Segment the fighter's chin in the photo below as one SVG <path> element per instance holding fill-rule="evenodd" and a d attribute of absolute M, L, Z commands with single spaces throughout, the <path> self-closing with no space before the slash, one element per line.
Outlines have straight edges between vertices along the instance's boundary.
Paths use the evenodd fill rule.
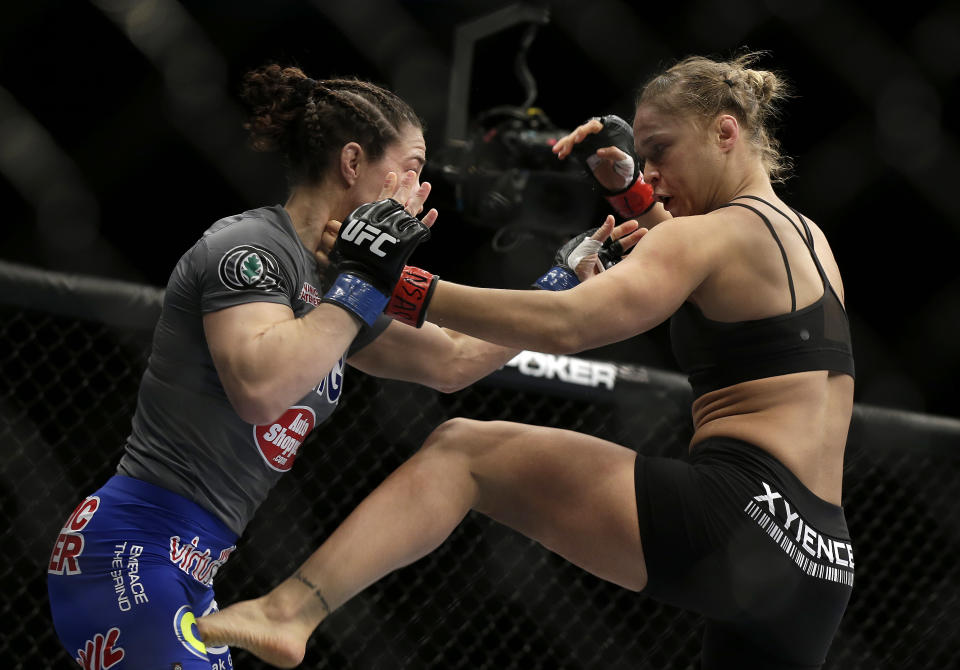
<path fill-rule="evenodd" d="M 682 216 L 682 207 L 680 207 L 680 203 L 673 197 L 666 196 L 660 198 L 660 201 L 665 210 L 673 217 Z"/>
<path fill-rule="evenodd" d="M 674 197 L 663 194 L 658 194 L 657 197 L 658 202 L 662 205 L 665 211 L 669 213 L 673 217 L 675 217 L 683 215 L 681 210 L 680 203 Z"/>
<path fill-rule="evenodd" d="M 685 202 L 675 198 L 670 198 L 664 205 L 665 210 L 674 218 L 681 217 L 687 217 L 705 213 L 703 211 L 693 207 L 691 207 L 689 202 Z"/>

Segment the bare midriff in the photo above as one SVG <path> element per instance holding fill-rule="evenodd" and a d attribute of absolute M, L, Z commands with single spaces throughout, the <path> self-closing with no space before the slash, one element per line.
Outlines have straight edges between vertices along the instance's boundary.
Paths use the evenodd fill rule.
<path fill-rule="evenodd" d="M 853 406 L 854 381 L 850 376 L 826 371 L 811 371 L 748 381 L 708 392 L 695 400 L 692 407 L 694 434 L 691 440 L 691 451 L 701 441 L 714 437 L 726 437 L 742 440 L 765 450 L 791 470 L 809 490 L 822 499 L 835 505 L 841 505 L 843 459 Z"/>

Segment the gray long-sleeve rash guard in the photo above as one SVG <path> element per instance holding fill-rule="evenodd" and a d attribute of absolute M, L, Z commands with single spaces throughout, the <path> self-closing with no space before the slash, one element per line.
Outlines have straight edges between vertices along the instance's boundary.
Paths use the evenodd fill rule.
<path fill-rule="evenodd" d="M 275 421 L 262 425 L 252 425 L 239 418 L 226 396 L 209 352 L 202 324 L 203 314 L 244 303 L 263 301 L 289 305 L 298 319 L 313 309 L 323 295 L 314 255 L 303 246 L 284 207 L 278 205 L 249 211 L 217 221 L 179 261 L 168 282 L 161 316 L 155 330 L 151 355 L 140 386 L 132 428 L 117 472 L 161 486 L 204 506 L 239 535 L 282 474 L 290 469 L 307 434 L 334 412 L 342 391 L 346 357 L 376 338 L 390 322 L 383 316 L 371 327 L 361 332 L 331 371 L 316 387 Z"/>

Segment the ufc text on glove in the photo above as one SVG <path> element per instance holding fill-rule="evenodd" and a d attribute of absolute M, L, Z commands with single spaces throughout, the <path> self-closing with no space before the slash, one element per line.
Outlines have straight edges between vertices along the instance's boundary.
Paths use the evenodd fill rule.
<path fill-rule="evenodd" d="M 370 326 L 383 311 L 404 269 L 406 261 L 418 245 L 430 237 L 429 228 L 410 214 L 396 200 L 386 199 L 362 205 L 353 211 L 344 222 L 333 249 L 337 262 L 337 277 L 323 298 L 323 302 L 331 302 L 351 312 Z"/>

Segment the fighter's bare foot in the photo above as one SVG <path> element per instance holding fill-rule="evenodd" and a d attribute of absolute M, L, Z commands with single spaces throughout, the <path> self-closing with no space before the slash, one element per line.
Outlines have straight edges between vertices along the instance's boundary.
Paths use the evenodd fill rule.
<path fill-rule="evenodd" d="M 294 668 L 303 661 L 307 641 L 312 630 L 296 621 L 285 621 L 271 615 L 265 598 L 236 602 L 218 612 L 199 618 L 197 624 L 201 637 L 208 646 L 226 645 L 247 650 L 265 662 L 280 668 Z"/>

